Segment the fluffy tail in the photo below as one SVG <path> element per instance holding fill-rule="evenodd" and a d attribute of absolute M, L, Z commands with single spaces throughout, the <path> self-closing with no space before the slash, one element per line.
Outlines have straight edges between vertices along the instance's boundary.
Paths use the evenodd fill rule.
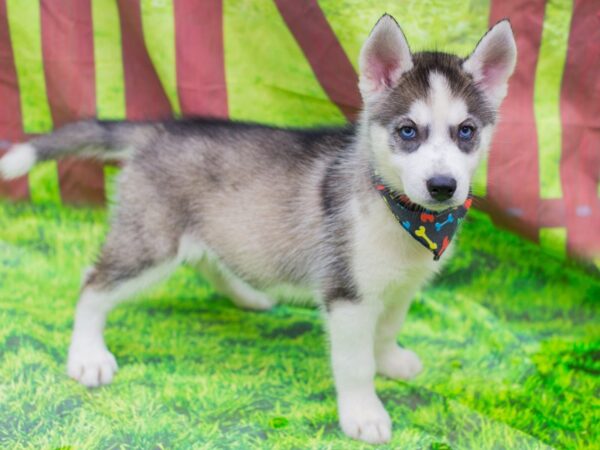
<path fill-rule="evenodd" d="M 68 156 L 76 156 L 115 160 L 123 160 L 128 158 L 134 149 L 141 146 L 155 135 L 155 128 L 148 124 L 143 123 L 89 120 L 69 124 L 47 135 L 40 136 L 28 142 L 14 145 L 9 150 L 0 160 L 0 178 L 11 179 L 19 177 L 29 172 L 35 164 L 42 161 L 59 159 Z"/>

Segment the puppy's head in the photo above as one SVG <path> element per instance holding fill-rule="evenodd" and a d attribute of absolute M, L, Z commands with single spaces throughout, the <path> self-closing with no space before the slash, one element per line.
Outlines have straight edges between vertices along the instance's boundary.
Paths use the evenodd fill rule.
<path fill-rule="evenodd" d="M 360 57 L 360 89 L 364 102 L 363 126 L 372 151 L 373 164 L 388 185 L 392 188 L 407 195 L 412 202 L 432 210 L 441 210 L 464 203 L 468 195 L 473 174 L 483 154 L 489 145 L 498 110 L 507 90 L 507 84 L 516 64 L 516 46 L 510 23 L 506 20 L 500 22 L 487 32 L 467 58 L 436 52 L 411 53 L 407 41 L 395 20 L 390 15 L 384 15 L 375 26 L 362 49 Z"/>

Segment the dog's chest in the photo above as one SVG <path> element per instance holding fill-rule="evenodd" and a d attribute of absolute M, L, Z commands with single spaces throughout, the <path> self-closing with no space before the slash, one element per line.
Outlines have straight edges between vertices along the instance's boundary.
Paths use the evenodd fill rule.
<path fill-rule="evenodd" d="M 360 208 L 357 201 L 355 212 L 357 218 L 354 229 L 353 256 L 353 270 L 359 289 L 364 296 L 385 297 L 394 297 L 401 296 L 405 293 L 410 296 L 439 270 L 440 263 L 433 260 L 433 254 L 407 233 L 397 221 L 388 209 L 383 200 L 378 199 Z"/>

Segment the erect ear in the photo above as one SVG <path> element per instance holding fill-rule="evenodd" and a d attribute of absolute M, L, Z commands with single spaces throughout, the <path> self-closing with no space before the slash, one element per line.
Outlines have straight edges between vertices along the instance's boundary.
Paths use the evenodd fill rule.
<path fill-rule="evenodd" d="M 499 107 L 500 103 L 506 95 L 508 86 L 508 81 L 514 70 L 517 59 L 517 49 L 513 33 L 509 21 L 506 19 L 499 22 L 486 33 L 480 41 L 471 55 L 463 62 L 463 69 L 471 74 L 495 107 Z"/>
<path fill-rule="evenodd" d="M 402 74 L 411 69 L 413 65 L 411 53 L 408 44 L 400 27 L 392 16 L 385 14 L 379 19 L 361 50 L 359 62 L 360 72 L 360 79 L 359 86 L 363 99 L 366 103 L 372 98 L 396 86 Z"/>

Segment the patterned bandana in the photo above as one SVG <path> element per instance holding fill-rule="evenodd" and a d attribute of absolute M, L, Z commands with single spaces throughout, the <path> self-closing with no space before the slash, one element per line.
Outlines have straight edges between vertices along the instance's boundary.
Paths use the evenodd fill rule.
<path fill-rule="evenodd" d="M 380 177 L 373 175 L 372 180 L 375 188 L 380 194 L 397 220 L 410 235 L 421 244 L 432 252 L 436 261 L 440 259 L 441 255 L 445 251 L 472 204 L 472 196 L 471 192 L 464 204 L 438 212 L 428 210 L 413 203 L 405 196 L 391 190 L 385 185 Z"/>

